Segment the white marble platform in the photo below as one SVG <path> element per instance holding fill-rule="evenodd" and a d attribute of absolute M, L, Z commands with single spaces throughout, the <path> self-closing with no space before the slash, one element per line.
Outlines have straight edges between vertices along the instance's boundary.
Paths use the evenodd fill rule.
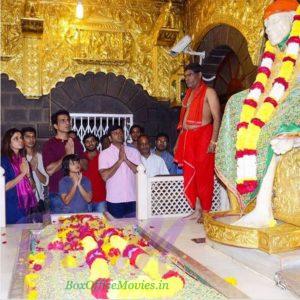
<path fill-rule="evenodd" d="M 283 253 L 273 254 L 269 254 L 259 250 L 255 249 L 251 249 L 235 247 L 225 245 L 215 242 L 211 240 L 207 240 L 207 244 L 216 250 L 221 252 L 226 255 L 257 272 L 273 280 L 276 272 L 286 269 L 299 266 L 300 268 L 300 250 L 297 250 Z"/>
<path fill-rule="evenodd" d="M 153 219 L 143 223 L 143 227 L 147 230 L 152 231 L 164 238 L 176 247 L 187 254 L 221 278 L 234 277 L 237 281 L 236 289 L 237 288 L 248 297 L 252 299 L 299 299 L 287 290 L 283 290 L 276 285 L 274 280 L 241 263 L 230 256 L 225 254 L 218 250 L 214 249 L 207 243 L 197 244 L 191 240 L 194 238 L 205 237 L 205 233 L 202 225 L 197 224 L 195 220 L 187 221 L 180 219 L 171 219 L 157 220 Z M 170 233 L 170 228 L 181 228 L 181 230 L 176 238 Z"/>
<path fill-rule="evenodd" d="M 175 246 L 176 248 L 185 253 L 204 267 L 208 269 L 211 276 L 215 279 L 221 280 L 227 277 L 232 277 L 237 280 L 237 284 L 235 288 L 247 297 L 253 299 L 297 299 L 289 291 L 280 289 L 271 278 L 256 271 L 236 260 L 229 255 L 224 254 L 218 250 L 214 249 L 207 243 L 197 244 L 190 239 L 204 237 L 205 235 L 202 225 L 196 224 L 195 220 L 189 221 L 184 221 L 181 219 L 169 218 L 167 219 L 153 219 L 148 221 L 138 222 L 132 218 L 129 223 L 135 223 L 145 229 L 150 233 L 154 233 L 164 240 Z M 0 299 L 7 299 L 14 266 L 18 251 L 22 230 L 38 226 L 34 224 L 32 225 L 11 225 L 1 229 L 1 241 L 0 246 L 1 258 Z M 130 221 L 124 220 L 124 225 Z M 8 243 L 2 244 L 3 240 Z"/>
<path fill-rule="evenodd" d="M 17 224 L 13 225 L 9 225 L 5 228 L 0 228 L 0 270 L 0 299 L 8 299 L 10 285 L 11 283 L 14 268 L 18 255 L 18 251 L 22 233 L 23 229 L 37 229 L 43 224 Z"/>

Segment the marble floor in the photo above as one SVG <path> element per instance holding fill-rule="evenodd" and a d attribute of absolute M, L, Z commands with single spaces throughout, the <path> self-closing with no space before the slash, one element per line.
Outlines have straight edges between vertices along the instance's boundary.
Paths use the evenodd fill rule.
<path fill-rule="evenodd" d="M 205 238 L 205 233 L 202 225 L 196 224 L 195 220 L 187 220 L 171 218 L 165 219 L 152 219 L 147 221 L 123 220 L 123 224 L 130 223 L 134 223 L 138 227 L 142 228 L 146 232 L 159 238 L 162 243 L 164 241 L 175 247 L 183 256 L 188 256 L 198 264 L 206 274 L 205 280 L 210 281 L 222 289 L 226 290 L 228 298 L 243 299 L 247 298 L 256 299 L 297 299 L 293 294 L 276 286 L 274 280 L 267 277 L 237 261 L 233 258 L 213 248 L 202 239 L 196 243 L 191 239 Z M 1 236 L 0 250 L 1 254 L 0 291 L 0 299 L 8 299 L 8 295 L 11 278 L 16 258 L 18 254 L 18 246 L 20 241 L 22 230 L 29 225 L 14 225 L 1 228 Z M 230 278 L 236 285 L 229 284 L 223 279 Z M 228 295 L 236 295 L 231 297 Z"/>
<path fill-rule="evenodd" d="M 222 279 L 229 278 L 233 278 L 236 283 L 235 287 L 247 297 L 254 299 L 298 299 L 293 294 L 276 286 L 274 280 L 267 277 L 226 255 L 221 252 L 214 249 L 207 243 L 195 243 L 192 239 L 205 237 L 205 233 L 202 225 L 197 224 L 195 220 L 170 219 L 154 219 L 147 221 L 141 222 L 141 226 L 147 231 L 152 232 L 161 237 L 162 237 L 178 249 L 185 253 Z"/>

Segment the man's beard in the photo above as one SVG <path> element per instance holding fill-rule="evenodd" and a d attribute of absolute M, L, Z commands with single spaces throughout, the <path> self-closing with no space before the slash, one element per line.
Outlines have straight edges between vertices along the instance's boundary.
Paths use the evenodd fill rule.
<path fill-rule="evenodd" d="M 91 149 L 86 148 L 87 152 L 93 152 L 97 150 L 96 146 L 95 148 Z"/>

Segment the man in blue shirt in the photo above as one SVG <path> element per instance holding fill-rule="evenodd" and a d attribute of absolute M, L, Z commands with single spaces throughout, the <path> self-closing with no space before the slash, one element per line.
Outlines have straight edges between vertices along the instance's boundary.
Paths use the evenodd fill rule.
<path fill-rule="evenodd" d="M 169 145 L 169 138 L 167 134 L 163 133 L 159 133 L 156 137 L 155 144 L 155 148 L 151 151 L 154 153 L 159 156 L 164 160 L 170 174 L 171 175 L 182 175 L 183 173 L 182 169 L 178 167 L 178 165 L 174 163 L 174 159 L 173 156 L 167 149 Z"/>

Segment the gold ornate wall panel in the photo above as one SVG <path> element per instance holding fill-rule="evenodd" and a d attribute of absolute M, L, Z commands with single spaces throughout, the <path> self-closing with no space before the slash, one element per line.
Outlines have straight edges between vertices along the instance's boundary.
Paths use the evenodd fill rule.
<path fill-rule="evenodd" d="M 84 17 L 81 21 L 75 18 L 76 0 L 15 1 L 11 0 L 2 0 L 1 5 L 1 42 L 2 46 L 1 55 L 1 72 L 6 73 L 17 82 L 17 86 L 26 96 L 37 96 L 49 93 L 50 89 L 59 81 L 64 81 L 66 77 L 73 76 L 79 73 L 94 72 L 110 72 L 130 78 L 141 85 L 153 96 L 163 99 L 169 100 L 169 83 L 171 75 L 181 64 L 182 56 L 171 58 L 167 53 L 170 43 L 183 36 L 183 13 L 182 4 L 176 1 L 172 4 L 166 1 L 144 0 L 87 0 L 83 1 L 84 9 Z M 43 21 L 43 33 L 37 33 L 39 40 L 28 40 L 21 28 L 21 21 L 23 17 L 37 19 Z"/>
<path fill-rule="evenodd" d="M 257 65 L 260 57 L 261 46 L 263 37 L 263 13 L 266 7 L 272 0 L 230 0 L 232 1 L 224 0 L 213 1 L 205 0 L 188 0 L 186 4 L 187 8 L 186 23 L 189 32 L 192 36 L 194 45 L 192 46 L 197 47 L 208 31 L 217 25 L 224 24 L 230 25 L 240 31 L 246 39 L 248 43 L 248 50 L 254 65 Z"/>
<path fill-rule="evenodd" d="M 274 185 L 274 193 L 273 202 L 274 214 L 276 218 L 288 223 L 300 226 L 300 191 L 299 187 L 300 177 L 300 149 L 296 148 L 283 155 L 277 167 L 275 180 Z"/>
<path fill-rule="evenodd" d="M 23 12 L 22 1 L 1 1 L 1 71 L 5 72 L 8 68 L 14 70 L 12 78 L 18 82 L 22 82 L 22 68 L 20 68 L 20 64 L 22 61 L 23 53 L 22 49 L 23 45 L 21 37 L 22 36 L 21 27 L 21 19 Z"/>

